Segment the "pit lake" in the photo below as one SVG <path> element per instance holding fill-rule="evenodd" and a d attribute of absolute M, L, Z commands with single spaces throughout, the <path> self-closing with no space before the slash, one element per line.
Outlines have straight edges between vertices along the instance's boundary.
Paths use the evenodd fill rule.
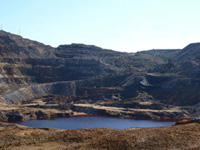
<path fill-rule="evenodd" d="M 134 127 L 155 127 L 170 126 L 174 124 L 176 122 L 166 122 L 147 120 L 140 120 L 128 119 L 114 118 L 96 117 L 90 116 L 86 116 L 88 117 L 81 117 L 63 118 L 59 118 L 52 120 L 30 120 L 22 122 L 17 122 L 18 124 L 27 126 L 32 127 L 41 128 L 46 127 L 50 128 L 63 129 L 71 129 L 90 128 L 109 128 L 122 129 Z"/>

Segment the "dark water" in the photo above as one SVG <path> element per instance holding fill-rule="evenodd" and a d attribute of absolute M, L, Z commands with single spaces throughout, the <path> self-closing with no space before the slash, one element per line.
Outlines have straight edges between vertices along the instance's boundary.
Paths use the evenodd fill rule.
<path fill-rule="evenodd" d="M 87 117 L 81 117 L 63 118 L 59 118 L 52 120 L 30 120 L 23 122 L 18 122 L 18 124 L 19 124 L 31 127 L 47 127 L 61 129 L 71 129 L 90 128 L 110 128 L 123 129 L 133 127 L 153 127 L 170 126 L 174 124 L 176 122 L 163 122 L 148 120 L 142 120 L 126 119 L 114 118 L 94 117 L 91 116 Z"/>

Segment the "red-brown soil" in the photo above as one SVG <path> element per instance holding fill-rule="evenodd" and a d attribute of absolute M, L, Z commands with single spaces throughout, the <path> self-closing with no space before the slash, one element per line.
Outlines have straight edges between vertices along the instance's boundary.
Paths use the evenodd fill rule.
<path fill-rule="evenodd" d="M 106 128 L 94 129 L 63 130 L 51 129 L 46 128 L 42 129 L 30 128 L 14 124 L 0 123 L 0 143 L 1 149 L 11 150 L 52 150 L 56 149 L 61 150 L 65 150 L 78 149 L 83 150 L 94 149 L 98 150 L 100 149 L 123 150 L 136 150 L 147 149 L 151 150 L 170 149 L 188 149 L 195 150 L 200 149 L 200 123 L 191 123 L 182 125 L 178 125 L 170 127 L 143 128 L 132 128 L 120 130 L 118 129 L 110 129 Z"/>

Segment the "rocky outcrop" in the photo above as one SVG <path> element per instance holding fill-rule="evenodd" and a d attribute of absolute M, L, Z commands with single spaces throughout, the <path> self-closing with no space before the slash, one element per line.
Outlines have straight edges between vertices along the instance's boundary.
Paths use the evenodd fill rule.
<path fill-rule="evenodd" d="M 52 109 L 46 109 L 28 108 L 13 108 L 11 109 L 5 109 L 0 111 L 0 121 L 7 122 L 19 122 L 32 119 L 49 119 L 61 117 L 69 117 L 73 115 L 73 112 L 71 111 L 61 111 Z"/>

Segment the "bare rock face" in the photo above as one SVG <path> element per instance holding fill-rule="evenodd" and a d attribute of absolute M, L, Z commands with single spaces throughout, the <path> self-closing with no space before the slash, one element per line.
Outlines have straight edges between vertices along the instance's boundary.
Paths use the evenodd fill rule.
<path fill-rule="evenodd" d="M 179 76 L 173 75 L 168 76 L 164 76 L 156 74 L 149 74 L 151 75 L 147 75 L 146 78 L 149 84 L 144 86 L 145 89 L 148 90 L 149 94 L 153 96 L 155 99 L 159 99 L 168 103 L 168 104 L 177 105 L 185 105 L 185 106 L 189 105 L 193 105 L 198 103 L 199 101 L 200 90 L 198 89 L 200 88 L 199 81 L 198 79 L 184 78 Z"/>
<path fill-rule="evenodd" d="M 34 85 L 23 88 L 20 88 L 20 89 L 10 93 L 6 93 L 1 99 L 10 103 L 15 103 L 15 104 L 19 103 L 23 101 L 28 101 L 46 96 L 55 94 L 55 95 L 57 94 L 69 96 L 75 96 L 76 92 L 76 86 L 74 81 L 70 81 L 72 82 L 51 83 Z"/>
<path fill-rule="evenodd" d="M 165 100 L 168 104 L 189 106 L 199 103 L 200 94 L 199 85 L 200 77 L 199 79 L 200 71 L 200 67 L 199 69 L 200 61 L 199 53 L 200 51 L 200 44 L 198 43 L 192 43 L 187 46 L 182 50 L 181 50 L 169 60 L 167 64 L 158 65 L 158 67 L 153 70 L 152 70 L 148 72 L 151 72 L 146 75 L 147 82 L 148 80 L 149 86 L 145 87 L 154 98 L 161 100 Z"/>
<path fill-rule="evenodd" d="M 0 30 L 0 103 L 5 104 L 19 104 L 25 102 L 30 102 L 36 99 L 51 95 L 61 95 L 70 97 L 73 103 L 87 103 L 91 104 L 103 102 L 115 101 L 119 102 L 123 100 L 128 101 L 131 99 L 135 101 L 149 101 L 159 101 L 160 106 L 166 104 L 183 106 L 190 106 L 199 103 L 200 88 L 199 85 L 199 67 L 200 63 L 199 50 L 199 43 L 190 44 L 182 50 L 156 50 L 144 51 L 136 53 L 123 53 L 101 48 L 93 45 L 76 44 L 66 45 L 61 45 L 56 48 L 12 34 Z M 139 96 L 142 93 L 146 93 L 151 99 Z M 142 108 L 143 106 L 132 103 L 132 108 L 134 104 Z M 20 118 L 20 114 L 16 117 Z M 124 103 L 122 106 L 125 107 Z"/>
<path fill-rule="evenodd" d="M 35 112 L 35 116 L 36 115 L 38 119 L 43 119 L 47 118 L 48 115 L 43 111 L 42 110 L 38 110 Z"/>
<path fill-rule="evenodd" d="M 10 107 L 10 109 L 6 108 L 4 109 L 1 108 L 0 117 L 0 122 L 19 122 L 28 120 L 33 119 L 50 119 L 60 117 L 69 117 L 73 115 L 73 113 L 72 111 L 64 110 L 66 111 L 60 110 L 50 109 L 32 108 L 24 108 Z"/>

